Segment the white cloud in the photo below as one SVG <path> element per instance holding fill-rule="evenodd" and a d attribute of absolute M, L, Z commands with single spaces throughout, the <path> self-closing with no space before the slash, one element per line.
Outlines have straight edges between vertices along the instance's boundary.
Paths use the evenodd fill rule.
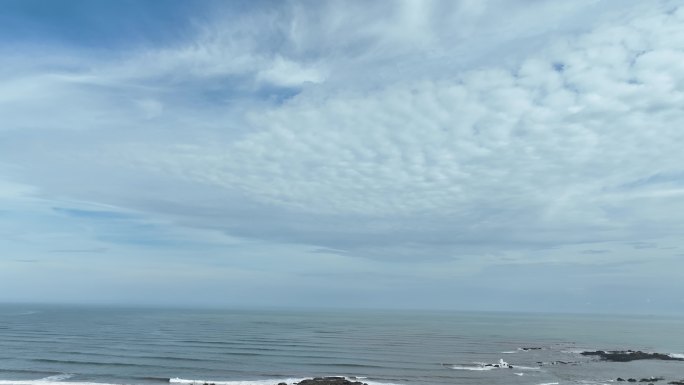
<path fill-rule="evenodd" d="M 298 63 L 287 60 L 277 56 L 273 61 L 271 67 L 260 72 L 256 76 L 257 80 L 279 86 L 289 87 L 292 86 L 301 86 L 307 83 L 320 83 L 324 81 L 325 75 L 319 70 L 314 68 L 310 68 L 303 67 Z"/>
<path fill-rule="evenodd" d="M 192 227 L 263 239 L 344 249 L 362 256 L 404 259 L 483 255 L 494 251 L 644 236 L 657 237 L 684 230 L 672 210 L 681 208 L 680 185 L 630 191 L 621 187 L 657 174 L 682 173 L 682 144 L 684 60 L 683 10 L 671 11 L 670 3 L 629 3 L 629 7 L 591 1 L 577 3 L 439 2 L 406 2 L 387 4 L 362 2 L 324 3 L 309 8 L 289 3 L 234 19 L 218 17 L 192 39 L 165 47 L 126 52 L 120 60 L 87 60 L 71 72 L 30 72 L 0 86 L 1 111 L 8 121 L 0 129 L 11 128 L 0 159 L 26 167 L 20 180 L 40 187 L 43 194 L 55 194 L 129 207 Z M 275 103 L 259 95 L 263 86 L 287 94 Z M 47 128 L 90 131 L 86 133 L 47 132 Z M 18 128 L 40 128 L 36 137 Z"/>
<path fill-rule="evenodd" d="M 19 199 L 27 197 L 32 195 L 36 193 L 36 188 L 32 186 L 27 185 L 13 182 L 0 180 L 0 199 L 4 200 Z"/>
<path fill-rule="evenodd" d="M 684 118 L 680 110 L 682 92 L 675 86 L 682 78 L 677 65 L 669 67 L 654 58 L 682 55 L 677 38 L 665 45 L 673 26 L 681 23 L 681 13 L 657 14 L 659 30 L 648 30 L 651 36 L 636 44 L 634 37 L 647 35 L 640 16 L 625 25 L 610 24 L 532 55 L 512 70 L 495 66 L 463 72 L 450 80 L 409 80 L 370 92 L 350 89 L 322 95 L 311 91 L 276 109 L 252 111 L 251 125 L 256 129 L 237 142 L 175 146 L 145 153 L 143 163 L 189 180 L 238 192 L 267 207 L 308 215 L 323 215 L 344 218 L 380 218 L 393 224 L 384 231 L 410 228 L 423 217 L 433 218 L 432 230 L 447 238 L 449 233 L 468 234 L 465 238 L 455 236 L 454 247 L 478 233 L 491 240 L 503 236 L 509 241 L 530 242 L 538 236 L 551 242 L 590 241 L 602 236 L 630 237 L 641 231 L 642 220 L 664 221 L 679 229 L 683 225 L 666 211 L 643 217 L 633 207 L 620 203 L 614 190 L 621 185 L 655 174 L 680 171 L 684 160 L 679 149 L 684 137 L 678 128 Z M 652 205 L 677 205 L 664 197 Z M 362 223 L 353 225 L 361 231 L 371 230 Z M 552 231 L 560 234 L 542 236 L 538 231 Z"/>

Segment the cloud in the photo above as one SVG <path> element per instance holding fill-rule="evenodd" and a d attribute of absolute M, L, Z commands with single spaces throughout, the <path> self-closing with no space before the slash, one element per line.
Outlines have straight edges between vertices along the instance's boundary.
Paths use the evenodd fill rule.
<path fill-rule="evenodd" d="M 677 194 L 659 193 L 659 200 L 634 207 L 633 200 L 641 197 L 619 191 L 621 186 L 656 174 L 681 172 L 682 157 L 678 144 L 684 140 L 675 123 L 684 119 L 678 107 L 682 94 L 674 85 L 682 79 L 676 68 L 660 67 L 658 57 L 682 54 L 670 32 L 680 21 L 682 11 L 671 13 L 654 13 L 610 23 L 577 37 L 560 39 L 511 68 L 493 66 L 461 72 L 447 80 L 410 79 L 372 91 L 347 87 L 322 95 L 313 90 L 303 92 L 288 103 L 273 108 L 250 110 L 248 122 L 252 131 L 235 141 L 213 143 L 201 142 L 128 150 L 135 163 L 151 170 L 159 170 L 183 180 L 222 190 L 269 214 L 248 224 L 222 223 L 232 230 L 246 235 L 283 236 L 332 248 L 356 247 L 369 250 L 383 245 L 391 258 L 393 243 L 433 249 L 427 251 L 452 256 L 469 244 L 546 245 L 629 238 L 644 231 L 645 223 L 668 223 L 675 232 L 682 224 L 670 215 L 671 205 L 678 205 Z M 222 207 L 230 218 L 235 209 L 228 204 Z M 434 247 L 439 243 L 452 246 L 442 251 Z"/>
<path fill-rule="evenodd" d="M 27 185 L 18 183 L 0 180 L 0 199 L 11 199 L 24 197 L 35 193 L 36 189 L 32 186 Z"/>
<path fill-rule="evenodd" d="M 684 62 L 683 10 L 674 2 L 593 2 L 404 1 L 391 3 L 350 2 L 278 3 L 269 8 L 219 9 L 185 30 L 184 38 L 153 45 L 118 46 L 112 55 L 93 55 L 90 47 L 67 46 L 38 57 L 29 46 L 4 56 L 0 76 L 0 161 L 4 165 L 0 199 L 24 200 L 25 226 L 54 234 L 35 218 L 58 216 L 90 231 L 85 242 L 60 241 L 52 250 L 87 250 L 146 247 L 206 250 L 224 246 L 248 251 L 245 255 L 314 255 L 312 276 L 339 258 L 371 270 L 385 263 L 409 262 L 425 266 L 426 277 L 449 265 L 447 277 L 505 263 L 621 261 L 645 258 L 644 245 L 679 245 L 672 239 L 684 230 L 684 223 L 673 213 L 684 211 L 682 170 Z M 134 215 L 107 221 L 107 211 Z M 350 269 L 349 274 L 373 272 Z"/>

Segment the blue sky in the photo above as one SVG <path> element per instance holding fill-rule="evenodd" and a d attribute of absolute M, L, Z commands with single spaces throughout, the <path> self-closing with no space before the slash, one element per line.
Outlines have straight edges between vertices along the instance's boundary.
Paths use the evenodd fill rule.
<path fill-rule="evenodd" d="M 684 309 L 684 215 L 684 109 L 684 6 L 676 1 L 330 1 L 326 2 L 90 1 L 2 1 L 0 14 L 0 301 L 217 306 L 361 307 L 593 312 L 676 313 Z"/>

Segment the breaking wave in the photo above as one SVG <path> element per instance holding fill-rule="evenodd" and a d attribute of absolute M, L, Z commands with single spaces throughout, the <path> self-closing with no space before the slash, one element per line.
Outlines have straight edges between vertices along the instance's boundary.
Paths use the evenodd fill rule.
<path fill-rule="evenodd" d="M 117 385 L 115 384 L 102 384 L 98 383 L 76 382 L 69 382 L 63 381 L 73 377 L 74 374 L 62 373 L 54 375 L 35 380 L 0 380 L 0 385 L 50 385 L 54 384 L 65 385 Z"/>
<path fill-rule="evenodd" d="M 278 379 L 256 380 L 246 380 L 224 381 L 220 381 L 197 379 L 192 379 L 170 378 L 169 382 L 173 384 L 196 385 L 210 384 L 221 385 L 273 385 L 278 383 L 282 383 L 293 384 L 301 381 L 306 378 L 284 378 Z"/>
<path fill-rule="evenodd" d="M 282 378 L 253 380 L 242 380 L 220 381 L 196 379 L 169 378 L 169 383 L 173 384 L 188 385 L 202 385 L 206 384 L 217 385 L 275 385 L 281 383 L 285 383 L 289 385 L 292 385 L 311 377 L 307 377 L 305 378 Z M 384 382 L 367 381 L 365 377 L 353 377 L 337 376 L 339 377 L 343 377 L 351 381 L 362 381 L 369 385 L 394 385 L 396 384 Z"/>
<path fill-rule="evenodd" d="M 57 382 L 59 381 L 63 381 L 72 377 L 73 377 L 73 374 L 63 373 L 46 377 L 39 380 L 40 381 L 44 381 L 49 382 L 53 381 Z"/>
<path fill-rule="evenodd" d="M 480 371 L 487 371 L 495 369 L 500 369 L 495 367 L 491 366 L 471 365 L 473 366 L 452 365 L 449 365 L 450 368 L 455 370 L 459 370 Z"/>
<path fill-rule="evenodd" d="M 508 369 L 495 366 L 487 366 L 483 364 L 477 363 L 472 365 L 444 365 L 451 369 L 458 370 L 481 371 L 486 371 L 498 369 Z M 511 365 L 513 369 L 522 370 L 541 370 L 541 367 L 531 367 L 515 365 Z M 522 375 L 522 373 L 520 374 L 516 373 L 516 375 Z"/>

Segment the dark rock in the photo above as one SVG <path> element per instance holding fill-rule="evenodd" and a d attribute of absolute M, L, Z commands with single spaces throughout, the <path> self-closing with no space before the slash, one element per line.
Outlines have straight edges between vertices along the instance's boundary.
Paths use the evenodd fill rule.
<path fill-rule="evenodd" d="M 633 378 L 630 378 L 626 381 L 631 382 L 637 382 L 637 380 Z"/>
<path fill-rule="evenodd" d="M 603 360 L 615 362 L 627 362 L 637 360 L 653 359 L 660 360 L 684 361 L 684 358 L 673 357 L 669 355 L 660 353 L 650 353 L 646 352 L 629 350 L 625 351 L 605 351 L 600 350 L 591 352 L 593 351 L 582 352 L 581 355 L 588 356 L 597 356 Z"/>
<path fill-rule="evenodd" d="M 276 385 L 287 385 L 287 383 L 283 382 L 279 383 Z"/>
<path fill-rule="evenodd" d="M 672 381 L 667 384 L 674 385 L 684 385 L 684 380 L 680 380 L 682 381 Z"/>
<path fill-rule="evenodd" d="M 618 377 L 617 380 L 618 381 L 626 381 L 622 378 Z"/>
<path fill-rule="evenodd" d="M 486 367 L 503 368 L 507 368 L 511 369 L 514 368 L 513 365 L 507 364 L 502 365 L 500 364 L 487 364 L 483 365 Z"/>
<path fill-rule="evenodd" d="M 664 380 L 664 377 L 652 377 L 648 378 L 643 378 L 638 382 L 654 382 Z"/>
<path fill-rule="evenodd" d="M 306 379 L 301 381 L 296 385 L 366 385 L 361 382 L 357 381 L 350 381 L 343 377 L 317 377 L 312 379 Z"/>

